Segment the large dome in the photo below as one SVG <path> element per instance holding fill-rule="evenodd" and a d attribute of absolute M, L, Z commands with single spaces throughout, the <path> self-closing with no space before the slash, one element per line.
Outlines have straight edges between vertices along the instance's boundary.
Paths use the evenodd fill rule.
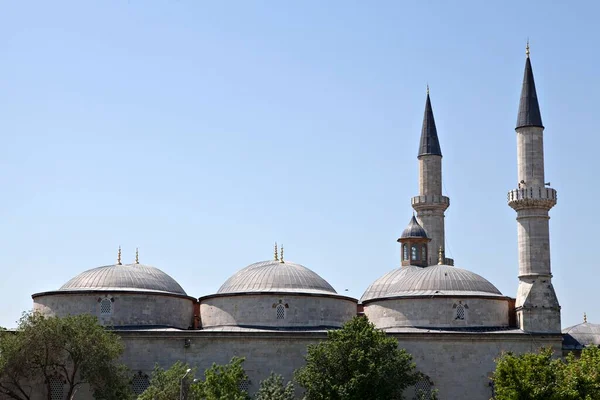
<path fill-rule="evenodd" d="M 326 294 L 337 294 L 331 285 L 317 274 L 309 269 L 299 264 L 287 261 L 283 262 L 275 260 L 269 260 L 252 264 L 239 271 L 228 279 L 220 288 L 217 294 L 232 293 L 263 292 L 292 292 Z"/>
<path fill-rule="evenodd" d="M 161 292 L 182 295 L 187 295 L 183 289 L 172 277 L 160 270 L 154 267 L 138 264 L 129 264 L 127 265 L 113 265 L 103 266 L 88 270 L 74 277 L 62 286 L 58 291 L 76 291 L 97 290 L 112 291 L 117 290 Z"/>
<path fill-rule="evenodd" d="M 408 266 L 395 269 L 386 274 L 370 285 L 361 298 L 362 302 L 375 299 L 420 296 L 468 296 L 503 297 L 500 291 L 486 279 L 475 273 L 452 266 L 444 265 L 435 265 L 426 267 Z"/>

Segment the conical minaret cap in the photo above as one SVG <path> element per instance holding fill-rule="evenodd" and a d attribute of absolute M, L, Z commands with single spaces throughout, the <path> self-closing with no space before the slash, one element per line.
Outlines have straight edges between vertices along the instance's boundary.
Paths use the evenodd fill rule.
<path fill-rule="evenodd" d="M 522 88 L 516 128 L 527 127 L 531 126 L 543 128 L 542 120 L 535 85 L 531 62 L 528 53 L 527 55 Z"/>
<path fill-rule="evenodd" d="M 429 91 L 427 94 L 425 111 L 422 128 L 418 157 L 426 155 L 435 155 L 442 156 L 433 113 L 430 98 Z"/>
<path fill-rule="evenodd" d="M 423 238 L 427 239 L 429 238 L 425 230 L 418 222 L 414 215 L 413 215 L 408 225 L 404 231 L 403 231 L 400 239 L 415 238 Z"/>

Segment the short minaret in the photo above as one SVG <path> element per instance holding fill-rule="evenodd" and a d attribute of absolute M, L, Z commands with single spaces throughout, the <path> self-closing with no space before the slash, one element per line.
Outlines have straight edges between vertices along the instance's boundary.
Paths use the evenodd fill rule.
<path fill-rule="evenodd" d="M 428 266 L 428 244 L 431 240 L 428 236 L 426 232 L 413 215 L 413 216 L 406 229 L 402 233 L 401 237 L 397 240 L 401 245 L 401 266 L 407 266 L 411 265 L 415 266 L 424 267 Z"/>
<path fill-rule="evenodd" d="M 529 45 L 527 45 L 525 70 L 521 95 L 516 129 L 517 137 L 518 187 L 508 193 L 508 203 L 517 213 L 519 265 L 519 286 L 515 305 L 519 329 L 529 332 L 552 333 L 561 334 L 560 306 L 552 284 L 549 238 L 549 210 L 557 203 L 556 190 L 550 188 L 544 177 L 543 134 L 544 128 L 539 107 L 529 53 Z"/>
<path fill-rule="evenodd" d="M 449 206 L 449 198 L 442 195 L 442 155 L 433 114 L 428 87 L 418 158 L 419 162 L 419 195 L 412 198 L 412 206 L 417 213 L 417 218 L 431 240 L 429 248 L 434 249 L 433 254 L 428 254 L 427 265 L 434 265 L 438 263 L 437 255 L 435 249 L 445 248 L 444 212 Z M 448 260 L 447 264 L 452 264 L 452 260 Z"/>

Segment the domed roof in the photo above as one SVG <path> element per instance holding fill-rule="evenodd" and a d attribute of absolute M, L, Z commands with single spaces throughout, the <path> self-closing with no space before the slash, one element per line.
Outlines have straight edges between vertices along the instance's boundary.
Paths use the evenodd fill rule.
<path fill-rule="evenodd" d="M 330 284 L 313 271 L 299 264 L 287 261 L 283 262 L 276 260 L 271 260 L 252 264 L 239 271 L 228 279 L 218 290 L 217 294 L 232 293 L 259 292 L 295 292 L 310 293 L 333 294 L 337 293 Z"/>
<path fill-rule="evenodd" d="M 433 265 L 427 267 L 407 266 L 395 269 L 386 274 L 370 285 L 361 298 L 362 302 L 369 300 L 396 297 L 402 297 L 446 295 L 455 296 L 483 296 L 488 297 L 493 296 L 502 297 L 501 292 L 487 280 L 479 275 L 461 268 L 445 265 Z"/>
<path fill-rule="evenodd" d="M 402 233 L 401 239 L 406 238 L 428 238 L 427 233 L 423 227 L 419 224 L 414 215 L 413 215 L 408 225 Z"/>
<path fill-rule="evenodd" d="M 186 293 L 178 283 L 170 276 L 157 268 L 150 266 L 138 264 L 128 264 L 126 265 L 113 265 L 103 266 L 88 270 L 74 277 L 62 286 L 58 291 L 70 291 L 103 290 L 111 291 L 118 290 L 159 292 L 186 295 Z"/>
<path fill-rule="evenodd" d="M 600 325 L 590 323 L 586 322 L 566 328 L 562 330 L 563 336 L 563 348 L 568 349 L 581 349 L 585 347 L 593 345 L 596 346 L 600 346 Z"/>

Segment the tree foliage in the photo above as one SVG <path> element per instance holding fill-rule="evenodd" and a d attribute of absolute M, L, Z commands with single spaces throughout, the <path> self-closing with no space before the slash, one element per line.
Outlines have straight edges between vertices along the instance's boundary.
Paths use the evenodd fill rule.
<path fill-rule="evenodd" d="M 500 400 L 589 400 L 600 399 L 600 350 L 596 346 L 583 349 L 580 358 L 571 353 L 563 360 L 553 357 L 552 349 L 541 349 L 539 353 L 528 353 L 520 355 L 505 353 L 496 361 L 497 365 L 492 378 L 494 382 L 495 392 L 495 399 Z"/>
<path fill-rule="evenodd" d="M 20 320 L 16 331 L 0 331 L 0 394 L 7 398 L 18 400 L 30 400 L 36 386 L 43 385 L 49 394 L 51 382 L 57 379 L 65 383 L 64 388 L 66 399 L 72 399 L 82 385 L 87 384 L 91 387 L 96 398 L 106 400 L 120 400 L 130 398 L 131 394 L 126 369 L 116 361 L 124 349 L 119 337 L 100 326 L 95 317 L 88 315 L 69 316 L 64 318 L 54 317 L 45 317 L 36 313 L 27 313 Z"/>
<path fill-rule="evenodd" d="M 423 376 L 416 371 L 410 354 L 398 347 L 397 341 L 376 328 L 364 317 L 356 317 L 344 325 L 342 329 L 329 331 L 327 340 L 314 345 L 309 345 L 305 366 L 296 372 L 296 381 L 305 388 L 306 400 L 376 400 L 403 399 L 402 393 L 408 387 L 414 384 Z"/>
<path fill-rule="evenodd" d="M 255 400 L 295 400 L 295 392 L 293 383 L 289 382 L 284 386 L 282 376 L 271 372 L 270 376 L 266 379 L 260 382 L 260 387 L 255 396 Z"/>
<path fill-rule="evenodd" d="M 159 365 L 155 365 L 149 387 L 138 397 L 138 400 L 168 400 L 179 399 L 181 390 L 188 392 L 188 400 L 194 400 L 201 399 L 189 393 L 196 371 L 195 367 L 190 369 L 188 365 L 178 361 L 166 370 L 162 369 Z M 191 371 L 188 373 L 188 368 Z"/>

